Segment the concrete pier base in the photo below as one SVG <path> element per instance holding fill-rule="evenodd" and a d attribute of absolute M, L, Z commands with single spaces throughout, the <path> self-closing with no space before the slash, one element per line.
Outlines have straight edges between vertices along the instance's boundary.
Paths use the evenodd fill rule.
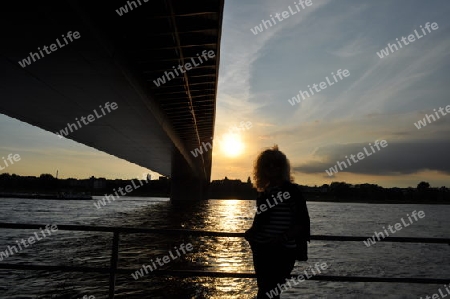
<path fill-rule="evenodd" d="M 172 159 L 171 182 L 171 193 L 170 198 L 172 202 L 189 201 L 195 201 L 204 200 L 208 199 L 208 192 L 209 182 L 200 174 L 195 173 L 188 165 L 185 159 L 180 155 L 182 154 L 175 153 Z"/>

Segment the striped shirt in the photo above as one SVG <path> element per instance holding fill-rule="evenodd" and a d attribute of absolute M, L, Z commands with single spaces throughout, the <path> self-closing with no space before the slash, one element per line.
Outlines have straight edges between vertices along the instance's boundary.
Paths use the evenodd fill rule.
<path fill-rule="evenodd" d="M 258 222 L 255 237 L 255 243 L 267 243 L 270 239 L 278 237 L 290 229 L 294 222 L 294 215 L 289 200 L 296 200 L 292 198 L 286 199 L 281 196 L 277 198 L 277 194 L 281 193 L 285 194 L 287 190 L 283 190 L 278 187 L 276 187 L 258 197 L 257 202 L 257 212 L 255 216 L 255 221 Z M 289 239 L 281 244 L 287 248 L 295 248 L 296 246 L 295 239 Z M 266 208 L 263 207 L 264 204 Z"/>

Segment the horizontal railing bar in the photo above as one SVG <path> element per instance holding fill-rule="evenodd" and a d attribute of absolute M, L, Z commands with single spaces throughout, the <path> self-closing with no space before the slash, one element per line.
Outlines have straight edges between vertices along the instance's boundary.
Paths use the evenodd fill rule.
<path fill-rule="evenodd" d="M 408 283 L 429 284 L 433 284 L 448 283 L 448 279 L 420 278 L 404 278 L 375 277 L 353 276 L 340 276 L 320 275 L 316 275 L 306 280 L 330 281 L 345 282 L 385 282 Z M 238 278 L 256 278 L 256 275 L 253 273 L 236 273 L 216 272 L 206 271 L 184 270 L 168 270 L 163 274 L 175 276 L 197 277 L 201 277 Z M 291 278 L 297 278 L 301 275 L 306 279 L 302 272 L 299 274 L 291 274 Z"/>
<path fill-rule="evenodd" d="M 244 237 L 244 233 L 229 232 L 207 231 L 180 229 L 163 229 L 143 228 L 121 227 L 92 226 L 82 225 L 58 225 L 58 230 L 77 231 L 102 232 L 136 233 L 150 233 L 155 234 L 178 235 L 212 236 L 221 237 Z M 387 237 L 381 240 L 376 239 L 375 242 L 383 242 L 418 243 L 450 244 L 450 238 L 429 238 L 407 237 Z M 369 237 L 355 236 L 341 236 L 319 235 L 312 235 L 310 240 L 327 241 L 367 241 Z M 28 224 L 6 223 L 0 223 L 0 228 L 13 229 L 38 229 L 46 226 L 45 225 L 39 224 Z"/>
<path fill-rule="evenodd" d="M 450 244 L 450 238 L 433 238 L 411 237 L 387 237 L 381 240 L 375 239 L 376 242 L 391 242 L 412 243 L 425 243 L 446 244 Z M 354 236 L 341 236 L 319 235 L 312 235 L 310 240 L 331 241 L 367 241 L 368 237 Z"/>
<path fill-rule="evenodd" d="M 380 282 L 403 283 L 432 284 L 446 284 L 450 279 L 418 278 L 408 278 L 404 277 L 400 278 L 380 277 L 349 276 L 316 275 L 306 280 L 308 280 L 342 282 Z M 202 277 L 225 278 L 254 278 L 257 276 L 253 273 L 240 273 L 218 272 L 210 271 L 188 270 L 156 270 L 143 277 L 160 276 L 191 277 Z M 86 272 L 108 274 L 111 270 L 105 267 L 99 268 L 86 267 L 66 266 L 33 265 L 7 264 L 0 263 L 0 269 L 30 270 L 45 271 L 74 272 Z M 117 269 L 116 273 L 121 274 L 133 274 L 137 269 Z M 303 275 L 303 273 L 290 275 L 293 278 L 298 278 L 299 275 Z"/>
<path fill-rule="evenodd" d="M 122 227 L 91 226 L 83 225 L 58 225 L 58 230 L 77 231 L 104 232 L 134 233 L 143 233 L 166 234 L 180 234 L 201 235 L 210 236 L 233 237 L 243 237 L 244 233 L 219 232 L 209 231 L 188 230 L 184 229 L 164 229 L 144 228 Z M 38 229 L 46 226 L 42 224 L 27 224 L 5 223 L 0 223 L 0 228 L 17 229 Z"/>
<path fill-rule="evenodd" d="M 404 283 L 427 284 L 443 284 L 448 283 L 448 279 L 421 278 L 407 278 L 403 277 L 399 278 L 379 277 L 372 277 L 350 276 L 324 276 L 318 275 L 311 278 L 311 280 L 325 281 L 342 282 L 375 282 L 398 283 Z"/>
<path fill-rule="evenodd" d="M 64 266 L 44 265 L 22 264 L 0 263 L 0 269 L 26 270 L 44 271 L 57 272 L 55 271 L 62 272 L 77 272 L 101 273 L 110 274 L 110 267 L 99 267 L 93 268 L 95 267 L 72 266 Z"/>

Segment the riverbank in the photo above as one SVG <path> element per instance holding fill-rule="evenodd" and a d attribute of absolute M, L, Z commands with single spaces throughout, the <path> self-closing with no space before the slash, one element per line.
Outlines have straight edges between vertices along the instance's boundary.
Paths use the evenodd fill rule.
<path fill-rule="evenodd" d="M 91 200 L 93 199 L 91 195 L 83 193 L 58 193 L 54 194 L 54 193 L 49 194 L 41 193 L 0 193 L 0 198 L 4 198 L 23 199 L 23 198 L 30 199 L 35 199 L 58 200 Z"/>

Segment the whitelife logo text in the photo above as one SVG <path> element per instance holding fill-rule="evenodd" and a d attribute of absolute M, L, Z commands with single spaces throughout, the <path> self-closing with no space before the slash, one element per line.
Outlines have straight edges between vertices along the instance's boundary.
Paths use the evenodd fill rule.
<path fill-rule="evenodd" d="M 3 259 L 7 258 L 14 255 L 14 251 L 17 254 L 21 251 L 33 244 L 37 241 L 44 239 L 49 236 L 58 231 L 58 230 L 57 226 L 52 224 L 53 225 L 48 224 L 49 225 L 46 225 L 44 231 L 41 227 L 39 232 L 34 232 L 34 236 L 31 236 L 26 239 L 17 240 L 15 241 L 19 249 L 14 245 L 12 246 L 7 246 L 7 249 L 4 251 L 0 251 L 0 261 L 3 261 Z M 38 236 L 42 234 L 42 237 Z M 23 246 L 25 248 L 22 248 L 22 244 Z"/>
<path fill-rule="evenodd" d="M 18 62 L 21 67 L 24 68 L 34 62 L 44 57 L 44 51 L 47 55 L 69 44 L 69 41 L 71 42 L 81 37 L 79 32 L 77 31 L 73 32 L 69 31 L 66 36 L 62 35 L 64 43 L 60 42 L 59 38 L 56 39 L 56 43 L 51 44 L 48 48 L 45 44 L 42 48 L 38 47 L 38 51 L 36 53 L 30 52 L 29 56 L 21 61 Z M 67 39 L 69 40 L 68 42 Z"/>
<path fill-rule="evenodd" d="M 126 188 L 119 187 L 117 191 L 114 187 L 114 196 L 113 194 L 105 195 L 102 199 L 97 201 L 97 203 L 93 203 L 96 208 L 99 209 L 106 205 L 107 203 L 111 203 L 111 200 L 114 201 L 122 196 L 125 196 L 130 193 L 144 185 L 142 181 L 138 179 L 139 185 L 135 184 L 135 180 L 131 180 L 131 184 L 130 184 L 124 187 Z M 147 176 L 145 181 L 147 184 L 150 180 L 148 176 Z M 146 175 L 144 173 L 143 177 L 145 177 Z"/>
<path fill-rule="evenodd" d="M 54 133 L 61 139 L 68 136 L 69 134 L 69 129 L 71 134 L 72 133 L 77 130 L 82 128 L 83 125 L 81 124 L 88 125 L 98 119 L 104 116 L 108 113 L 110 113 L 118 108 L 118 104 L 115 102 L 111 102 L 113 103 L 105 102 L 104 107 L 101 105 L 99 106 L 101 110 L 102 114 L 99 114 L 96 109 L 93 110 L 93 114 L 89 114 L 87 117 L 81 116 L 79 121 L 79 118 L 75 118 L 76 123 L 67 123 L 67 125 L 63 130 L 62 128 L 58 134 L 58 132 Z M 106 110 L 108 112 L 105 112 L 105 108 Z"/>
<path fill-rule="evenodd" d="M 298 103 L 299 103 L 303 100 L 310 97 L 315 94 L 314 91 L 318 93 L 323 90 L 330 86 L 334 85 L 336 83 L 341 81 L 349 76 L 350 76 L 350 72 L 346 69 L 342 71 L 341 69 L 340 69 L 336 71 L 336 76 L 333 71 L 331 73 L 334 80 L 334 82 L 328 78 L 328 76 L 325 77 L 326 81 L 327 82 L 323 81 L 318 84 L 315 83 L 311 85 L 313 86 L 307 85 L 309 92 L 305 90 L 306 91 L 299 90 L 299 93 L 295 96 L 290 99 L 288 99 L 288 102 L 293 106 Z M 301 95 L 302 99 L 299 99 Z M 340 80 L 337 79 L 338 76 Z"/>
<path fill-rule="evenodd" d="M 173 254 L 172 250 L 168 251 L 168 255 L 166 255 L 161 258 L 157 257 L 156 260 L 155 258 L 156 262 L 151 259 L 151 265 L 143 265 L 140 270 L 138 270 L 131 274 L 134 279 L 136 280 L 142 277 L 146 274 L 149 274 L 148 269 L 151 272 L 155 271 L 158 267 L 158 265 L 161 267 L 180 257 L 183 254 L 187 254 L 187 252 L 189 252 L 193 250 L 193 246 L 190 242 L 185 245 L 184 243 L 180 245 L 180 248 L 174 247 L 174 249 L 176 253 L 176 255 Z M 182 253 L 179 252 L 182 251 Z M 145 270 L 145 274 L 144 273 Z"/>
<path fill-rule="evenodd" d="M 405 222 L 405 221 L 402 217 L 401 219 L 401 223 L 396 223 L 393 227 L 392 225 L 388 225 L 388 227 L 389 231 L 393 234 L 399 231 L 405 227 L 407 227 L 414 223 L 412 219 L 410 218 L 412 217 L 417 221 L 425 217 L 425 212 L 423 211 L 416 212 L 416 210 L 415 210 L 411 213 L 411 217 L 408 213 L 407 216 L 409 220 L 409 224 Z M 382 233 L 384 232 L 374 232 L 374 235 L 370 238 L 366 239 L 368 240 L 362 242 L 368 247 L 375 244 L 377 241 L 374 239 L 377 238 L 379 242 L 380 241 L 389 236 L 388 230 L 383 226 L 383 229 L 385 234 Z"/>
<path fill-rule="evenodd" d="M 414 30 L 414 34 L 410 34 L 407 38 L 403 36 L 400 40 L 403 41 L 401 43 L 397 37 L 396 39 L 398 46 L 394 43 L 393 44 L 389 43 L 388 43 L 387 47 L 376 53 L 379 57 L 381 59 L 388 56 L 389 54 L 399 50 L 399 47 L 403 49 L 402 43 L 405 46 L 408 45 L 413 42 L 417 39 L 417 40 L 427 35 L 427 33 L 424 28 L 420 25 L 421 30 L 424 35 L 419 35 L 421 34 L 416 31 L 418 30 Z M 437 23 L 435 22 L 432 23 L 428 22 L 425 25 L 426 30 L 427 28 L 428 33 L 431 33 L 430 27 L 432 30 L 436 30 L 439 28 Z M 408 41 L 405 40 L 408 39 Z"/>
<path fill-rule="evenodd" d="M 366 148 L 366 147 L 363 148 L 364 152 L 359 152 L 355 155 L 351 154 L 349 159 L 347 155 L 346 157 L 347 163 L 344 162 L 346 161 L 337 161 L 337 163 L 335 166 L 328 168 L 330 169 L 325 170 L 328 175 L 329 176 L 333 176 L 333 175 L 338 173 L 338 166 L 341 171 L 345 170 L 341 167 L 343 166 L 346 168 L 348 167 L 347 164 L 350 166 L 352 165 L 350 159 L 355 163 L 355 164 L 369 156 L 374 155 L 372 154 L 377 153 L 371 143 L 369 143 L 369 145 L 372 151 L 372 153 L 369 152 Z M 388 145 L 387 141 L 382 139 L 380 143 L 377 139 L 374 143 L 374 145 L 377 149 L 379 151 L 383 148 L 387 147 Z M 381 149 L 380 147 L 381 144 Z"/>
<path fill-rule="evenodd" d="M 259 33 L 262 33 L 266 28 L 266 30 L 271 27 L 277 24 L 275 18 L 280 22 L 306 9 L 306 7 L 312 6 L 312 0 L 308 0 L 304 1 L 303 0 L 299 0 L 298 3 L 294 2 L 295 7 L 294 9 L 289 5 L 287 10 L 280 13 L 276 13 L 273 15 L 271 14 L 269 20 L 261 20 L 261 23 L 253 28 L 250 29 L 253 34 L 256 35 Z"/>
<path fill-rule="evenodd" d="M 14 154 L 14 156 L 11 152 L 5 160 L 5 157 L 2 157 L 3 161 L 3 165 L 6 167 L 2 167 L 1 163 L 0 165 L 0 170 L 3 170 L 12 165 L 16 162 L 18 162 L 22 159 L 21 158 L 19 154 Z M 8 162 L 9 160 L 9 164 Z"/>
<path fill-rule="evenodd" d="M 422 127 L 428 126 L 427 125 L 427 120 L 429 125 L 430 124 L 440 119 L 440 117 L 436 109 L 433 109 L 435 114 L 436 115 L 430 114 L 426 114 L 424 119 L 423 120 L 419 120 L 416 124 L 415 122 L 414 124 L 419 131 Z M 445 111 L 444 113 L 444 108 L 440 107 L 438 110 L 441 114 L 442 116 L 446 116 L 449 112 L 450 114 L 450 105 L 447 105 L 445 108 L 446 113 Z"/>
<path fill-rule="evenodd" d="M 184 65 L 172 66 L 174 72 L 170 71 L 165 71 L 163 76 L 160 77 L 155 80 L 153 80 L 153 83 L 158 87 L 159 87 L 169 81 L 180 75 L 185 73 L 193 68 L 202 64 L 210 59 L 214 58 L 215 54 L 213 50 L 209 50 L 209 51 L 204 50 L 201 55 L 197 53 L 196 55 L 199 63 L 197 64 L 193 56 L 191 59 L 190 58 L 191 62 L 186 62 Z M 167 77 L 167 81 L 166 80 Z"/>

